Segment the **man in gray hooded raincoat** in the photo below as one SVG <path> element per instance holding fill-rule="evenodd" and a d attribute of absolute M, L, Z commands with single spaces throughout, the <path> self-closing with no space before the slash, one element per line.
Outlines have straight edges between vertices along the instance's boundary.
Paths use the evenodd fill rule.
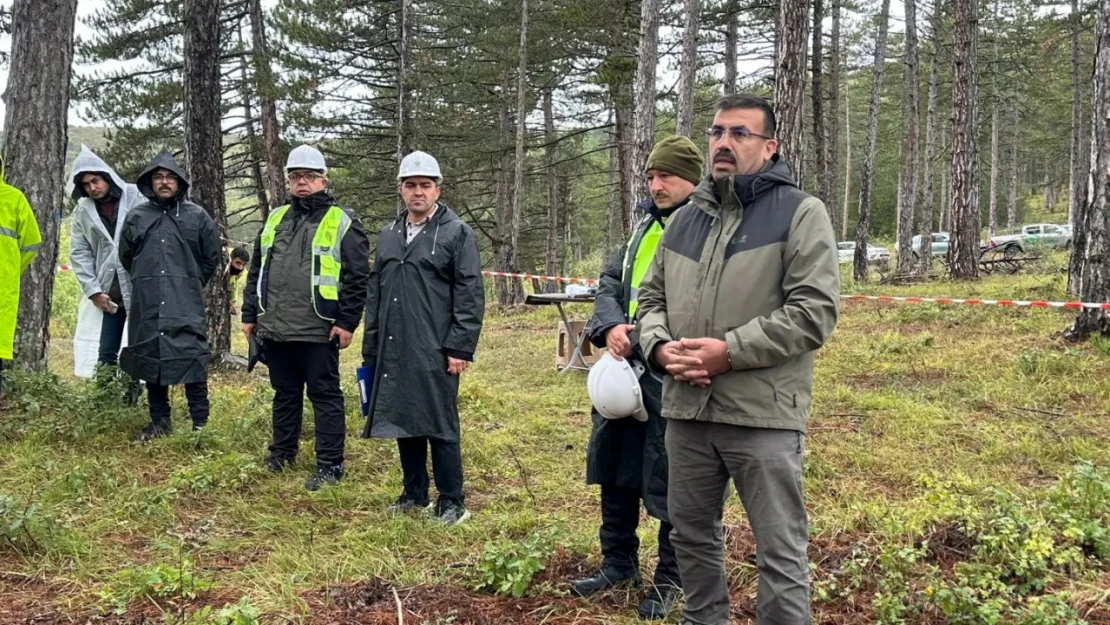
<path fill-rule="evenodd" d="M 184 384 L 194 431 L 203 428 L 208 420 L 207 369 L 210 353 L 208 345 L 204 290 L 206 284 L 222 267 L 223 251 L 218 227 L 205 210 L 188 199 L 189 181 L 170 153 L 163 149 L 138 177 L 137 187 L 148 201 L 135 207 L 127 217 L 120 236 L 119 257 L 122 267 L 130 273 L 132 308 L 128 332 L 129 344 L 120 355 L 121 368 L 132 376 L 147 382 L 151 422 L 137 437 L 142 442 L 171 432 L 168 386 Z"/>
<path fill-rule="evenodd" d="M 145 201 L 135 185 L 125 183 L 110 166 L 84 144 L 72 166 L 72 196 L 76 203 L 71 225 L 70 264 L 84 296 L 79 304 L 77 314 L 78 321 L 74 339 L 74 370 L 78 377 L 90 378 L 97 374 L 99 380 L 107 381 L 115 372 L 131 302 L 130 278 L 119 262 L 117 252 L 120 233 L 127 216 L 133 207 Z"/>

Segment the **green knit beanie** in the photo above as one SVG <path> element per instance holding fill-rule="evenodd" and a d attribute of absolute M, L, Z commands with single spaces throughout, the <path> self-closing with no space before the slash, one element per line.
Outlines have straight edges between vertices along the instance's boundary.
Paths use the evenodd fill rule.
<path fill-rule="evenodd" d="M 704 169 L 704 158 L 701 152 L 690 138 L 680 135 L 673 135 L 658 142 L 648 157 L 644 171 L 655 169 L 676 175 L 696 185 L 702 180 Z"/>

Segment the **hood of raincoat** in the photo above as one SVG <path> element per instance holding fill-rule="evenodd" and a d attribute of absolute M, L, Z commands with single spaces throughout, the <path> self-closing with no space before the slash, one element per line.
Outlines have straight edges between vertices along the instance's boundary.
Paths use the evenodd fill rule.
<path fill-rule="evenodd" d="M 158 204 L 160 200 L 155 193 L 152 182 L 153 173 L 159 169 L 165 169 L 175 174 L 179 180 L 179 188 L 174 200 L 180 200 L 187 197 L 190 184 L 182 169 L 168 150 L 163 149 L 160 153 L 156 155 L 138 177 L 136 185 L 143 196 Z"/>
<path fill-rule="evenodd" d="M 103 177 L 109 182 L 110 192 L 117 199 L 122 197 L 126 184 L 120 176 L 101 158 L 85 145 L 82 145 L 79 153 L 74 161 L 71 179 L 72 188 L 71 196 L 75 202 L 83 198 L 88 197 L 81 183 L 81 178 L 86 174 L 97 174 Z"/>

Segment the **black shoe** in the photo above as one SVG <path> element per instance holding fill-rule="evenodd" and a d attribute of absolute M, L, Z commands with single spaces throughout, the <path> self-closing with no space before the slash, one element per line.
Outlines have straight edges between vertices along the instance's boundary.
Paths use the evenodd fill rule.
<path fill-rule="evenodd" d="M 292 458 L 278 457 L 271 456 L 266 459 L 265 466 L 268 471 L 272 473 L 281 473 L 294 464 L 294 460 Z"/>
<path fill-rule="evenodd" d="M 325 485 L 332 485 L 337 483 L 342 479 L 344 471 L 342 466 L 333 466 L 327 467 L 321 466 L 316 469 L 313 475 L 309 477 L 305 484 L 305 488 L 310 491 L 316 491 Z"/>
<path fill-rule="evenodd" d="M 638 586 L 643 583 L 638 568 L 620 569 L 609 566 L 602 566 L 598 571 L 588 578 L 576 580 L 571 584 L 570 591 L 573 596 L 586 597 L 601 591 L 620 586 Z"/>
<path fill-rule="evenodd" d="M 207 425 L 207 421 L 202 422 L 194 421 L 192 427 L 192 432 L 200 432 L 205 429 Z"/>
<path fill-rule="evenodd" d="M 448 527 L 461 524 L 471 517 L 470 512 L 466 509 L 464 505 L 441 501 L 436 505 L 436 519 Z"/>
<path fill-rule="evenodd" d="M 387 508 L 388 511 L 394 513 L 401 513 L 422 512 L 431 510 L 432 505 L 429 499 L 419 500 L 410 498 L 403 494 L 396 499 L 396 501 Z"/>
<path fill-rule="evenodd" d="M 141 432 L 137 434 L 135 440 L 142 442 L 148 442 L 154 439 L 169 435 L 172 431 L 172 425 L 168 422 L 150 422 Z"/>
<path fill-rule="evenodd" d="M 681 594 L 681 589 L 671 585 L 653 586 L 649 589 L 638 608 L 638 615 L 641 620 L 662 620 L 670 613 Z"/>

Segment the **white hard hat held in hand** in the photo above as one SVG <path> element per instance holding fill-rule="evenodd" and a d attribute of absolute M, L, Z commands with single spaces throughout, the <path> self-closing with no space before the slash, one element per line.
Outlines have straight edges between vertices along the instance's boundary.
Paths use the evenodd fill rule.
<path fill-rule="evenodd" d="M 638 379 L 638 375 L 627 359 L 618 360 L 607 351 L 589 371 L 587 382 L 588 392 L 594 407 L 601 416 L 608 419 L 618 419 L 630 416 L 641 422 L 647 421 L 648 417 Z"/>
<path fill-rule="evenodd" d="M 301 169 L 313 170 L 326 174 L 327 168 L 323 154 L 317 149 L 308 145 L 300 145 L 292 150 L 287 158 L 286 171 L 291 171 Z"/>
<path fill-rule="evenodd" d="M 439 165 L 435 158 L 426 152 L 416 151 L 405 156 L 401 162 L 398 175 L 398 181 L 413 177 L 427 177 L 435 180 L 437 184 L 442 183 L 442 176 Z"/>

